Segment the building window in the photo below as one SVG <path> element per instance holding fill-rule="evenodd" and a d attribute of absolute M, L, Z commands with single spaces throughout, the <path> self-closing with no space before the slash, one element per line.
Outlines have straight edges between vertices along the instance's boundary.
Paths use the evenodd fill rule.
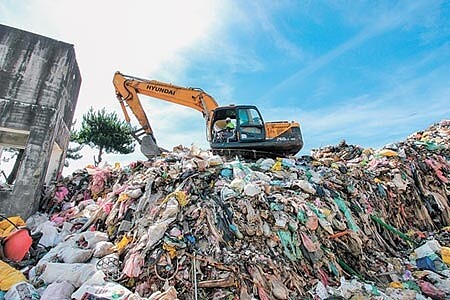
<path fill-rule="evenodd" d="M 29 135 L 29 131 L 17 130 L 0 127 L 0 190 L 5 190 L 12 189 L 15 182 L 22 162 L 24 157 L 24 154 Z"/>

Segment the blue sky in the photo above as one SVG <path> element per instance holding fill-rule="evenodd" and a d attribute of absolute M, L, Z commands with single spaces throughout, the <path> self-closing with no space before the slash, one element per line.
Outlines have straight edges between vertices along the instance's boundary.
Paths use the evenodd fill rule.
<path fill-rule="evenodd" d="M 311 149 L 337 143 L 344 139 L 349 143 L 374 148 L 404 139 L 412 133 L 450 116 L 450 1 L 218 1 L 133 1 L 72 1 L 30 0 L 26 1 L 0 0 L 0 23 L 48 36 L 74 45 L 83 80 L 76 116 L 80 124 L 82 115 L 91 106 L 120 112 L 111 82 L 113 74 L 117 70 L 130 75 L 169 82 L 179 85 L 203 88 L 221 104 L 254 104 L 259 107 L 266 121 L 295 120 L 301 123 L 305 145 L 300 154 L 309 154 Z M 198 112 L 142 96 L 158 142 L 167 149 L 180 144 L 188 146 L 192 143 L 207 149 L 204 121 Z M 127 156 L 111 155 L 106 158 L 111 162 L 143 159 L 138 152 Z M 84 160 L 73 164 L 73 168 L 85 164 Z M 92 162 L 92 154 L 87 154 L 87 161 Z"/>

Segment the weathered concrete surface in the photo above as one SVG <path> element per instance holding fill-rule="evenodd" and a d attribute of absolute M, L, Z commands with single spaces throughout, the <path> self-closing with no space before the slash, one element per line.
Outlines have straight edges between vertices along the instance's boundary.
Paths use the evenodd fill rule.
<path fill-rule="evenodd" d="M 76 59 L 73 45 L 58 41 L 42 36 L 6 26 L 0 24 L 0 128 L 6 128 L 14 130 L 29 131 L 29 137 L 25 147 L 25 154 L 20 166 L 13 189 L 9 191 L 0 191 L 0 213 L 8 215 L 13 215 L 17 214 L 26 218 L 37 210 L 54 142 L 65 152 L 68 146 L 70 135 L 69 130 L 72 122 L 81 83 L 81 77 Z M 59 168 L 49 177 L 53 178 L 61 169 L 65 158 L 64 154 L 59 159 Z M 4 130 L 5 139 L 11 140 L 11 136 L 6 136 Z"/>

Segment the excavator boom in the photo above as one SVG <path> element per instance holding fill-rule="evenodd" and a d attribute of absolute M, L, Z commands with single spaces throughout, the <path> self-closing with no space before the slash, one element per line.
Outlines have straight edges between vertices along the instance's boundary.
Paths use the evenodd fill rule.
<path fill-rule="evenodd" d="M 156 144 L 156 140 L 152 129 L 150 123 L 139 99 L 138 93 L 169 102 L 189 107 L 201 112 L 207 123 L 213 110 L 219 106 L 214 98 L 199 88 L 190 88 L 182 87 L 153 80 L 146 80 L 116 72 L 113 79 L 113 83 L 115 88 L 117 98 L 119 101 L 127 122 L 131 121 L 127 109 L 128 106 L 137 119 L 141 127 L 140 131 L 146 134 L 141 140 L 137 134 L 135 137 L 141 145 L 141 151 L 148 157 L 154 156 L 159 154 L 159 148 Z"/>

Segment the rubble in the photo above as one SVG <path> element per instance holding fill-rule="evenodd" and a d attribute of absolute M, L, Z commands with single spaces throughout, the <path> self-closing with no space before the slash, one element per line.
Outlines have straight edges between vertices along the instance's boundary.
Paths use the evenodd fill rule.
<path fill-rule="evenodd" d="M 450 208 L 450 121 L 444 120 L 423 131 L 412 134 L 406 140 L 374 150 L 344 143 L 313 150 L 310 156 L 251 161 L 221 157 L 194 147 L 190 149 L 181 147 L 152 161 L 133 163 L 123 168 L 119 166 L 87 167 L 74 173 L 47 189 L 41 203 L 42 212 L 25 221 L 33 232 L 42 232 L 39 244 L 35 243 L 28 257 L 21 262 L 9 264 L 23 271 L 34 293 L 53 295 L 65 292 L 61 298 L 88 299 L 313 299 L 450 299 Z"/>

